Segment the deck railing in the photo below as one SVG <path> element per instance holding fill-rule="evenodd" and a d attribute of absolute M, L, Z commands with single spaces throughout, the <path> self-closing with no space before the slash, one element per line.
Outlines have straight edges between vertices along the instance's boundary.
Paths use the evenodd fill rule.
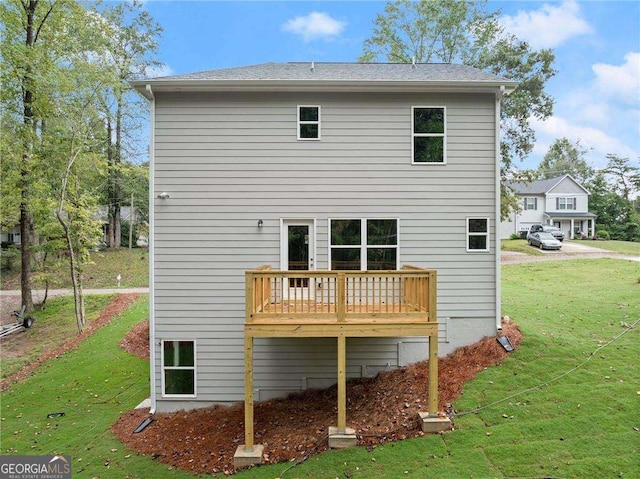
<path fill-rule="evenodd" d="M 343 322 L 363 320 L 407 320 L 425 322 L 435 322 L 435 301 L 436 271 L 407 266 L 397 271 L 285 271 L 272 270 L 268 265 L 246 272 L 246 317 L 247 323 L 263 320 L 310 321 L 317 320 Z"/>

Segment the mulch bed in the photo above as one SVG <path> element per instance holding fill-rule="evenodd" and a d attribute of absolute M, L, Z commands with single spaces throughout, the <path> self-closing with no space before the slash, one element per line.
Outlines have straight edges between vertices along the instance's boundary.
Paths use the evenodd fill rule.
<path fill-rule="evenodd" d="M 129 353 L 142 359 L 149 359 L 150 355 L 149 338 L 149 319 L 145 319 L 145 320 L 135 325 L 125 337 L 120 341 L 119 346 Z"/>
<path fill-rule="evenodd" d="M 123 414 L 112 429 L 121 441 L 137 452 L 151 456 L 161 462 L 196 473 L 234 473 L 233 456 L 237 446 L 244 443 L 244 405 L 240 404 L 231 407 L 219 406 L 174 413 L 156 413 L 152 424 L 139 434 L 131 433 L 149 414 L 149 408 L 130 411 Z M 374 378 L 366 378 L 349 381 L 347 385 L 347 425 L 357 430 L 358 444 L 372 447 L 383 443 L 424 435 L 417 422 L 418 412 L 427 410 L 427 360 L 406 367 L 381 373 Z M 255 404 L 255 442 L 265 446 L 264 463 L 279 463 L 321 452 L 327 449 L 327 428 L 337 422 L 337 392 L 335 387 L 322 390 L 311 390 L 290 395 L 286 398 L 260 402 Z M 478 372 L 503 360 L 508 354 L 493 337 L 487 337 L 475 344 L 461 348 L 439 361 L 440 386 L 439 391 L 440 410 L 450 410 L 452 402 L 461 395 L 464 384 L 475 377 Z M 522 342 L 522 334 L 514 323 L 503 324 L 503 334 L 507 335 L 515 348 Z M 142 325 L 133 335 L 145 337 Z M 139 340 L 131 338 L 127 342 L 139 344 Z"/>
<path fill-rule="evenodd" d="M 0 391 L 4 391 L 10 388 L 11 384 L 22 380 L 32 374 L 34 370 L 47 361 L 62 356 L 67 352 L 76 349 L 80 343 L 99 329 L 109 323 L 111 319 L 125 311 L 141 294 L 119 294 L 102 310 L 97 318 L 89 323 L 82 333 L 78 334 L 73 338 L 54 349 L 43 353 L 37 359 L 18 371 L 5 378 L 0 381 Z"/>

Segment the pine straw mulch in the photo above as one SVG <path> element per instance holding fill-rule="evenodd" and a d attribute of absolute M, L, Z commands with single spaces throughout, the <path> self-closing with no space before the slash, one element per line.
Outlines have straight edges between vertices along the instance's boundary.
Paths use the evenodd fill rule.
<path fill-rule="evenodd" d="M 126 310 L 141 294 L 119 294 L 101 311 L 96 319 L 90 322 L 88 326 L 79 334 L 52 350 L 43 352 L 36 360 L 30 363 L 23 368 L 0 381 L 0 391 L 4 391 L 10 388 L 11 384 L 23 380 L 33 373 L 33 371 L 46 361 L 60 357 L 69 351 L 77 349 L 78 345 L 102 327 L 108 324 L 113 318 Z"/>
<path fill-rule="evenodd" d="M 231 407 L 217 406 L 189 411 L 155 414 L 153 423 L 139 434 L 131 433 L 149 413 L 148 408 L 129 411 L 123 414 L 112 429 L 121 441 L 137 452 L 151 456 L 161 462 L 196 473 L 234 473 L 233 456 L 237 446 L 244 443 L 244 408 L 242 403 Z M 425 411 L 428 387 L 427 374 L 427 360 L 406 367 L 380 373 L 377 377 L 352 380 L 347 383 L 347 422 L 358 434 L 358 444 L 373 447 L 378 444 L 424 435 L 417 424 L 418 411 Z M 265 446 L 264 463 L 279 463 L 321 452 L 327 449 L 327 428 L 337 422 L 337 392 L 335 386 L 324 390 L 313 390 L 292 394 L 285 398 L 255 403 L 255 442 Z M 439 410 L 450 410 L 452 402 L 461 395 L 464 384 L 475 377 L 478 372 L 503 360 L 508 354 L 493 337 L 487 337 L 477 343 L 459 349 L 439 361 Z M 515 348 L 522 342 L 522 334 L 514 323 L 503 324 L 503 334 L 507 335 Z"/>

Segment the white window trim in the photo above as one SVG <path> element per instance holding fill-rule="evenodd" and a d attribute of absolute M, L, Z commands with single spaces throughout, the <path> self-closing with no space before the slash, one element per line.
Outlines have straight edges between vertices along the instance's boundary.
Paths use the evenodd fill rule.
<path fill-rule="evenodd" d="M 535 211 L 538 209 L 537 206 L 537 198 L 535 197 L 525 197 L 524 200 L 524 210 L 527 211 Z M 533 200 L 532 203 L 533 208 L 529 208 L 528 205 L 528 200 Z"/>
<path fill-rule="evenodd" d="M 466 236 L 465 234 L 466 251 L 469 253 L 486 253 L 490 252 L 490 217 L 471 216 L 473 217 L 467 217 L 465 221 L 466 223 Z M 486 249 L 469 249 L 469 238 L 472 236 L 486 236 Z M 487 224 L 487 232 L 469 232 L 469 221 L 475 219 L 482 220 L 486 220 Z"/>
<path fill-rule="evenodd" d="M 165 340 L 161 340 L 160 348 L 161 352 L 161 360 L 160 364 L 161 368 L 161 396 L 164 398 L 197 398 L 197 344 L 196 340 L 190 339 L 167 339 Z M 192 367 L 183 366 L 177 367 L 172 366 L 168 367 L 164 365 L 164 342 L 175 342 L 177 341 L 188 341 L 193 342 L 194 366 Z M 194 370 L 194 394 L 165 394 L 165 369 L 176 370 Z"/>
<path fill-rule="evenodd" d="M 396 248 L 396 270 L 400 270 L 400 218 L 394 218 L 377 217 L 365 218 L 340 217 L 328 218 L 328 270 L 332 270 L 331 265 L 332 261 L 331 256 L 332 249 L 351 249 L 360 248 L 361 271 L 367 271 L 367 266 L 368 257 L 367 252 L 369 248 Z M 397 245 L 368 245 L 366 236 L 367 230 L 367 220 L 396 220 Z M 347 220 L 359 220 L 361 223 L 361 241 L 360 245 L 332 245 L 331 240 L 331 222 L 334 221 Z"/>
<path fill-rule="evenodd" d="M 446 106 L 429 105 L 425 106 L 411 106 L 411 165 L 420 165 L 439 166 L 447 164 L 447 110 Z M 421 109 L 423 108 L 430 108 L 434 109 L 439 108 L 443 109 L 444 113 L 444 133 L 414 133 L 415 113 L 415 109 Z M 414 137 L 443 137 L 443 162 L 416 162 L 414 154 L 415 146 Z"/>
<path fill-rule="evenodd" d="M 576 197 L 557 197 L 556 200 L 556 210 L 559 211 L 576 211 L 577 209 L 577 201 Z M 570 200 L 572 204 L 572 208 L 568 208 L 568 203 Z M 561 200 L 564 204 L 564 206 L 562 209 L 560 206 Z"/>
<path fill-rule="evenodd" d="M 321 105 L 297 105 L 297 140 L 302 141 L 317 141 L 321 140 Z M 302 121 L 300 118 L 300 109 L 304 107 L 305 108 L 318 108 L 318 121 Z M 304 124 L 314 125 L 314 124 L 318 126 L 318 138 L 301 138 L 300 133 L 301 125 L 306 125 Z"/>

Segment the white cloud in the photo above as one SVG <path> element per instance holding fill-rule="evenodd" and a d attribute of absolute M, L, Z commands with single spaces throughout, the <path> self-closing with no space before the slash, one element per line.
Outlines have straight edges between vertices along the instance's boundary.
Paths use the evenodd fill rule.
<path fill-rule="evenodd" d="M 580 6 L 576 1 L 570 0 L 564 2 L 558 6 L 545 4 L 537 10 L 531 11 L 520 11 L 514 16 L 503 16 L 500 20 L 503 27 L 509 32 L 526 41 L 535 49 L 544 48 L 554 48 L 573 37 L 590 33 L 593 29 L 581 16 Z"/>
<path fill-rule="evenodd" d="M 572 141 L 580 140 L 581 145 L 590 150 L 586 157 L 595 167 L 602 167 L 606 162 L 606 154 L 611 153 L 632 158 L 637 157 L 637 152 L 630 148 L 618 138 L 614 137 L 599 129 L 591 126 L 581 125 L 563 117 L 553 116 L 546 120 L 530 119 L 530 123 L 539 137 L 534 149 L 534 154 L 544 155 L 556 139 L 565 137 Z"/>
<path fill-rule="evenodd" d="M 282 26 L 283 30 L 302 36 L 303 40 L 307 42 L 314 39 L 336 37 L 343 31 L 347 24 L 346 22 L 342 22 L 335 19 L 325 13 L 319 12 L 312 12 L 305 16 L 299 16 L 289 20 Z"/>
<path fill-rule="evenodd" d="M 167 64 L 159 64 L 161 65 L 154 66 L 147 68 L 146 75 L 144 76 L 151 78 L 160 77 L 171 76 L 175 74 L 174 70 Z"/>
<path fill-rule="evenodd" d="M 596 76 L 594 85 L 598 92 L 606 97 L 619 99 L 628 104 L 638 104 L 640 93 L 640 52 L 630 52 L 625 55 L 625 63 L 619 66 L 608 64 L 600 63 L 592 65 L 592 69 Z"/>

